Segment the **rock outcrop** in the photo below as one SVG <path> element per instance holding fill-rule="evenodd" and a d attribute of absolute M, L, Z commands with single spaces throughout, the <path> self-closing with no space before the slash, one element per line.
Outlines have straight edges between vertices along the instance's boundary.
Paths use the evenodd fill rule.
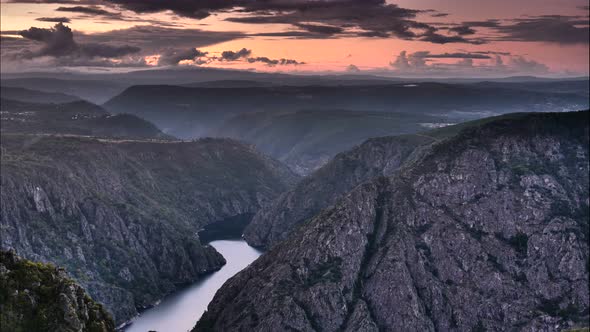
<path fill-rule="evenodd" d="M 435 129 L 414 134 L 373 138 L 350 150 L 339 154 L 323 167 L 306 177 L 290 190 L 280 195 L 276 200 L 260 209 L 256 214 L 244 232 L 244 238 L 250 245 L 266 249 L 283 240 L 297 227 L 324 209 L 332 205 L 345 194 L 360 184 L 380 176 L 388 176 L 393 174 L 408 160 L 415 159 L 420 153 L 422 149 L 432 144 L 455 135 L 465 128 L 481 126 L 489 122 L 504 119 L 516 119 L 524 117 L 529 113 L 513 113 L 500 116 L 481 119 Z"/>
<path fill-rule="evenodd" d="M 218 292 L 193 331 L 400 331 L 404 330 L 427 331 L 559 331 L 577 326 L 588 326 L 589 314 L 589 112 L 533 114 L 513 119 L 502 119 L 463 130 L 460 134 L 424 149 L 392 176 L 379 178 L 359 186 L 305 224 L 247 268 L 228 281 Z"/>
<path fill-rule="evenodd" d="M 115 331 L 114 321 L 102 306 L 91 299 L 82 288 L 69 278 L 64 270 L 48 264 L 36 263 L 20 258 L 12 251 L 0 251 L 0 331 L 5 332 L 48 331 L 77 332 L 108 332 Z"/>
<path fill-rule="evenodd" d="M 73 278 L 83 285 L 94 299 L 104 304 L 119 323 L 135 315 L 137 309 L 149 306 L 181 285 L 193 282 L 205 273 L 219 269 L 225 261 L 212 247 L 200 243 L 197 233 L 204 225 L 238 215 L 251 214 L 293 184 L 296 178 L 285 166 L 256 152 L 253 148 L 230 140 L 208 139 L 191 142 L 148 142 L 70 137 L 3 135 L 1 145 L 1 246 L 5 249 L 15 249 L 18 254 L 35 261 L 50 262 L 66 268 Z"/>
<path fill-rule="evenodd" d="M 252 246 L 264 248 L 268 248 L 283 240 L 299 225 L 334 203 L 343 195 L 358 185 L 376 177 L 390 175 L 400 167 L 416 148 L 433 142 L 437 139 L 421 135 L 403 135 L 370 139 L 352 150 L 338 154 L 329 163 L 301 181 L 295 187 L 279 196 L 275 201 L 259 210 L 245 230 L 244 239 Z"/>

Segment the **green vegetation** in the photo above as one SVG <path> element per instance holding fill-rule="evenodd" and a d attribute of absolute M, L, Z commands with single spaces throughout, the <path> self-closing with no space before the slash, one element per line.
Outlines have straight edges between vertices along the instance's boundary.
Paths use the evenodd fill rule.
<path fill-rule="evenodd" d="M 100 304 L 95 302 L 77 285 L 70 279 L 66 277 L 64 271 L 50 264 L 37 263 L 19 258 L 12 252 L 0 251 L 0 332 L 21 332 L 36 331 L 40 332 L 67 331 L 75 331 L 82 330 L 92 332 L 114 331 L 114 322 Z"/>

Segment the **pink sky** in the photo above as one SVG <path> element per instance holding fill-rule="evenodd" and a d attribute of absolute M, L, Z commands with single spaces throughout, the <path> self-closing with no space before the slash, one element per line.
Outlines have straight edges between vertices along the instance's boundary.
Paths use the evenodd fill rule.
<path fill-rule="evenodd" d="M 418 38 L 403 39 L 393 35 L 378 37 L 359 37 L 349 33 L 318 37 L 296 38 L 289 36 L 253 36 L 260 33 L 298 31 L 302 28 L 296 24 L 324 25 L 323 16 L 310 22 L 271 24 L 253 24 L 229 22 L 228 18 L 253 16 L 257 13 L 244 14 L 233 12 L 219 11 L 204 19 L 183 16 L 165 10 L 139 14 L 134 8 L 113 5 L 105 1 L 95 2 L 84 0 L 79 5 L 124 15 L 127 19 L 56 10 L 60 7 L 73 6 L 66 3 L 26 3 L 2 0 L 1 28 L 3 35 L 19 36 L 19 31 L 34 27 L 50 29 L 57 23 L 36 20 L 40 18 L 66 17 L 70 21 L 64 24 L 71 28 L 76 42 L 105 34 L 100 40 L 117 45 L 126 42 L 143 50 L 135 55 L 148 59 L 156 59 L 166 50 L 170 51 L 165 42 L 158 46 L 145 47 L 146 40 L 116 40 L 105 37 L 110 31 L 131 28 L 135 26 L 161 26 L 171 34 L 189 29 L 215 33 L 238 32 L 239 36 L 204 42 L 200 37 L 188 34 L 181 43 L 184 48 L 195 48 L 208 54 L 206 61 L 182 61 L 181 64 L 275 71 L 320 72 L 332 71 L 341 72 L 353 64 L 361 72 L 405 75 L 438 75 L 457 76 L 482 74 L 486 70 L 499 76 L 511 74 L 535 74 L 549 76 L 587 75 L 589 70 L 589 51 L 587 42 L 527 39 L 523 40 L 497 40 L 498 31 L 478 26 L 475 34 L 464 36 L 468 39 L 485 38 L 486 42 L 481 44 L 457 42 L 441 43 L 422 41 Z M 544 15 L 560 15 L 558 19 L 544 20 L 538 24 L 545 24 L 547 29 L 563 29 L 554 22 L 566 22 L 583 34 L 588 28 L 588 16 L 587 1 L 573 0 L 507 0 L 485 1 L 457 0 L 438 1 L 434 0 L 401 0 L 387 2 L 397 5 L 401 8 L 433 11 L 419 13 L 411 20 L 437 27 L 461 26 L 466 22 L 500 19 L 503 26 L 515 25 L 520 20 L 536 20 Z M 431 54 L 489 52 L 501 52 L 502 67 L 497 66 L 497 57 L 493 56 L 483 59 L 475 58 L 467 62 L 453 57 L 426 58 L 425 63 L 401 68 L 392 65 L 403 51 L 409 55 L 427 51 Z M 10 54 L 15 47 L 3 40 L 3 63 L 9 68 L 44 65 L 51 62 L 50 56 L 22 60 Z M 250 56 L 233 61 L 219 61 L 222 51 L 237 51 L 243 48 L 251 50 Z M 292 59 L 305 64 L 291 65 L 275 65 L 247 59 L 262 58 L 271 59 Z M 26 44 L 34 50 L 36 40 Z M 59 66 L 69 66 L 66 61 L 58 61 Z M 437 33 L 448 35 L 444 28 Z M 325 25 L 334 25 L 334 21 L 326 21 Z M 116 62 L 120 59 L 108 59 Z"/>

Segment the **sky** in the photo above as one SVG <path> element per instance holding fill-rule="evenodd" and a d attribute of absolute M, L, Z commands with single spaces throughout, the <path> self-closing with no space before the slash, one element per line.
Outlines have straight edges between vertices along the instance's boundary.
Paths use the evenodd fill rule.
<path fill-rule="evenodd" d="M 589 71 L 589 16 L 588 0 L 400 0 L 393 1 L 376 0 L 1 0 L 2 72 L 36 71 L 41 70 L 115 71 L 186 66 L 227 68 L 270 72 L 370 74 L 405 77 L 498 77 L 524 75 L 556 77 L 587 76 Z"/>

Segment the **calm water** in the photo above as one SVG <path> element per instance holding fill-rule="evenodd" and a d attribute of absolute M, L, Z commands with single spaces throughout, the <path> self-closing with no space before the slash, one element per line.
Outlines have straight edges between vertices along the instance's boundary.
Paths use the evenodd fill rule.
<path fill-rule="evenodd" d="M 262 254 L 259 251 L 249 246 L 242 240 L 218 240 L 210 243 L 215 249 L 223 255 L 227 262 L 220 270 L 204 278 L 193 285 L 166 298 L 157 306 L 144 312 L 134 320 L 132 325 L 127 328 L 125 332 L 146 332 L 151 330 L 161 332 L 184 332 L 192 329 L 205 310 L 217 291 L 225 281 L 247 266 Z"/>

